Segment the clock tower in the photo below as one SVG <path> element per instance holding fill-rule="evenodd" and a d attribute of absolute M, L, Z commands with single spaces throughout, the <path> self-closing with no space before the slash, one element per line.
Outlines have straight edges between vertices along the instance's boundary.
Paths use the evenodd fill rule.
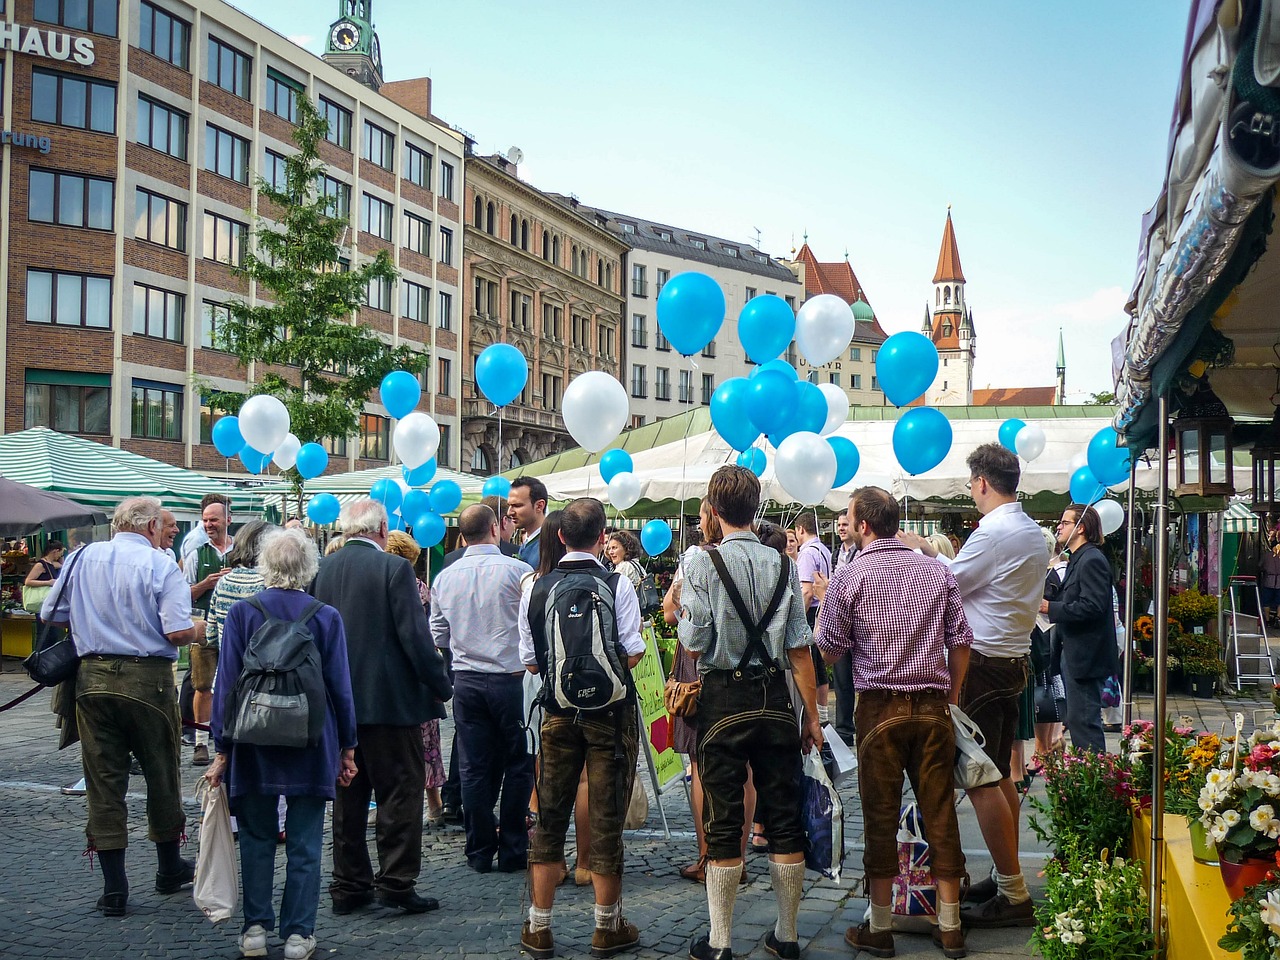
<path fill-rule="evenodd" d="M 339 19 L 330 25 L 323 60 L 376 91 L 382 86 L 383 78 L 380 43 L 373 26 L 371 10 L 372 0 L 339 0 Z"/>

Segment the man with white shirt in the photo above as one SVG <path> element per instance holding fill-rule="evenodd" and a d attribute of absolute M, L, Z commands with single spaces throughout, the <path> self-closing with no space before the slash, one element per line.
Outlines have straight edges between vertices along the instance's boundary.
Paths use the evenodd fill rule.
<path fill-rule="evenodd" d="M 966 460 L 972 477 L 966 485 L 983 519 L 953 560 L 946 559 L 927 539 L 903 532 L 900 539 L 949 565 L 962 595 L 965 612 L 974 637 L 960 706 L 983 732 L 987 753 L 1003 777 L 997 784 L 967 791 L 995 866 L 993 878 L 972 885 L 965 900 L 972 905 L 961 912 L 965 927 L 1031 926 L 1036 921 L 1018 857 L 1018 793 L 1010 777 L 1011 751 L 1019 718 L 1020 700 L 1028 677 L 1030 641 L 1042 597 L 1048 552 L 1042 532 L 1016 502 L 1021 470 L 1016 455 L 994 442 L 977 447 Z"/>
<path fill-rule="evenodd" d="M 230 500 L 221 494 L 209 494 L 202 498 L 202 529 L 208 540 L 190 553 L 184 552 L 184 573 L 190 588 L 192 608 L 197 618 L 204 619 L 207 615 L 214 588 L 226 570 L 225 558 L 235 544 L 229 533 L 230 517 Z M 194 692 L 192 706 L 195 723 L 208 726 L 212 709 L 212 690 L 218 662 L 218 647 L 197 645 L 190 648 L 190 676 Z M 210 759 L 208 731 L 196 728 L 192 764 L 199 766 L 207 765 Z"/>
<path fill-rule="evenodd" d="M 836 698 L 835 728 L 841 739 L 850 747 L 854 746 L 855 728 L 853 716 L 855 695 L 852 673 L 852 654 L 846 652 L 831 664 L 832 682 Z M 859 551 L 848 511 L 837 516 L 836 528 L 839 544 L 836 554 L 831 558 L 831 574 L 852 560 Z"/>

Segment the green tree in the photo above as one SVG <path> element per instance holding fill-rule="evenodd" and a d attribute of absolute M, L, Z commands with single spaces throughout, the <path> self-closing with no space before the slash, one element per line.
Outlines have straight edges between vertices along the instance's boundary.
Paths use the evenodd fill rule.
<path fill-rule="evenodd" d="M 1106 391 L 1092 393 L 1084 403 L 1092 405 L 1113 405 L 1117 402 L 1114 392 Z"/>

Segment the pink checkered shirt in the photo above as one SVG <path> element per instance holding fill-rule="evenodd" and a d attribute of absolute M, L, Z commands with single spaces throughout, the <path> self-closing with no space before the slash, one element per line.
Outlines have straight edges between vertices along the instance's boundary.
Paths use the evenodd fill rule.
<path fill-rule="evenodd" d="M 817 622 L 816 643 L 825 655 L 851 651 L 855 690 L 885 689 L 908 693 L 931 688 L 949 691 L 951 685 L 946 650 L 972 644 L 973 636 L 964 613 L 960 592 L 952 575 L 944 564 L 916 553 L 896 539 L 878 539 L 866 545 L 853 560 L 838 567 L 831 580 Z"/>

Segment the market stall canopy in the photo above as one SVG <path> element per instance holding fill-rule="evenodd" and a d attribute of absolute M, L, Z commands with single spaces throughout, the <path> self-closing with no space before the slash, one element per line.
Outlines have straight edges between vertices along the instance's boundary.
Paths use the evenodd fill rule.
<path fill-rule="evenodd" d="M 332 493 L 343 505 L 368 496 L 371 486 L 380 479 L 403 480 L 403 469 L 400 464 L 327 475 L 305 481 L 304 501 L 316 493 Z M 429 490 L 436 481 L 447 479 L 457 482 L 463 493 L 463 503 L 459 508 L 479 500 L 485 478 L 459 472 L 439 467 L 430 484 L 422 489 Z M 281 514 L 298 515 L 293 485 L 282 481 L 258 487 L 258 492 L 263 495 L 267 506 L 280 510 Z"/>
<path fill-rule="evenodd" d="M 1250 510 L 1247 504 L 1240 501 L 1229 505 L 1223 514 L 1223 521 L 1222 532 L 1239 534 L 1248 533 L 1257 533 L 1260 528 L 1260 518 Z"/>
<path fill-rule="evenodd" d="M 155 496 L 167 510 L 186 515 L 199 515 L 201 498 L 212 492 L 231 498 L 233 512 L 257 512 L 262 500 L 253 492 L 216 481 L 197 472 L 180 468 L 117 448 L 40 427 L 0 436 L 0 474 L 24 484 L 63 495 L 79 504 L 98 508 L 109 514 L 121 500 L 133 496 Z"/>
<path fill-rule="evenodd" d="M 25 537 L 40 531 L 59 531 L 74 527 L 99 525 L 108 522 L 105 514 L 98 510 L 84 506 L 58 494 L 52 493 L 0 476 L 0 537 Z"/>

